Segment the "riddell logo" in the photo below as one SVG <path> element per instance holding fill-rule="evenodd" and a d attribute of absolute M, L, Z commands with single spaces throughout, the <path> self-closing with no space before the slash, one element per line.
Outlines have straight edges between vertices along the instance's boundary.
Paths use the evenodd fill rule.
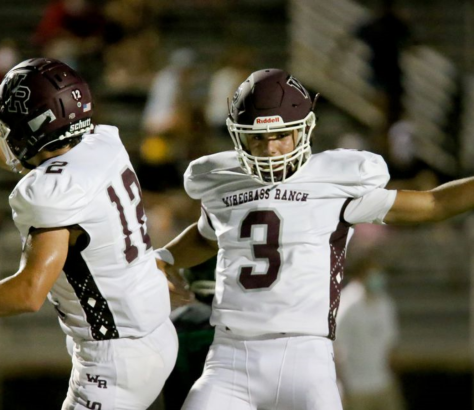
<path fill-rule="evenodd" d="M 257 118 L 254 123 L 259 125 L 261 124 L 265 124 L 282 123 L 283 121 L 281 117 L 279 116 L 275 116 L 271 117 L 263 117 Z"/>

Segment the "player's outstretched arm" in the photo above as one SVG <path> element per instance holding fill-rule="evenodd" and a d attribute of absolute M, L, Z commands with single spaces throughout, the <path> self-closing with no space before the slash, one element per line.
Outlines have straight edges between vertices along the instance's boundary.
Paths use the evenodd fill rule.
<path fill-rule="evenodd" d="M 166 245 L 165 247 L 171 254 L 173 256 L 175 268 L 189 268 L 201 264 L 217 254 L 218 249 L 217 242 L 209 240 L 203 237 L 198 230 L 197 223 L 194 223 L 187 228 L 179 235 Z"/>
<path fill-rule="evenodd" d="M 461 213 L 474 209 L 474 177 L 449 182 L 429 191 L 398 191 L 395 201 L 383 221 L 389 224 L 405 224 L 429 222 L 434 222 L 443 220 Z"/>
<path fill-rule="evenodd" d="M 32 232 L 28 237 L 23 253 L 19 271 L 12 276 L 0 281 L 0 316 L 8 316 L 22 313 L 39 311 L 49 292 L 62 270 L 68 253 L 69 231 L 65 229 L 41 229 Z"/>

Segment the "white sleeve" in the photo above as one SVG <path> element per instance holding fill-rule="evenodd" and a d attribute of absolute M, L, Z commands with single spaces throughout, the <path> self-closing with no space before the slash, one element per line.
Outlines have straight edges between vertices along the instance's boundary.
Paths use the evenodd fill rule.
<path fill-rule="evenodd" d="M 367 194 L 359 198 L 354 199 L 348 204 L 343 213 L 343 219 L 350 224 L 367 223 L 383 224 L 383 221 L 386 215 L 393 205 L 397 194 L 397 190 L 375 189 Z"/>
<path fill-rule="evenodd" d="M 389 181 L 390 177 L 387 165 L 384 159 L 379 155 L 367 152 L 363 152 L 363 161 L 360 165 L 359 171 L 360 173 L 360 185 L 366 189 L 380 188 L 384 188 Z"/>
<path fill-rule="evenodd" d="M 86 206 L 88 199 L 86 193 L 82 187 L 74 182 L 70 176 L 64 171 L 61 175 L 61 179 L 52 174 L 48 180 L 38 171 L 34 171 L 29 174 L 20 182 L 12 193 L 9 198 L 15 223 L 37 228 L 50 228 L 70 226 L 79 223 L 83 218 L 82 213 Z"/>
<path fill-rule="evenodd" d="M 198 230 L 201 235 L 205 238 L 213 241 L 217 241 L 217 237 L 215 233 L 215 231 L 209 216 L 207 212 L 204 208 L 205 207 L 201 207 L 201 215 L 198 221 Z"/>

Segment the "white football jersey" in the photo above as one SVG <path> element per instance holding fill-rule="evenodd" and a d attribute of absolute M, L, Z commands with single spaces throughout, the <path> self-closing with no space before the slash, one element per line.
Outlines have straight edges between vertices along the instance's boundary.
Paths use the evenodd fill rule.
<path fill-rule="evenodd" d="M 218 241 L 219 248 L 216 272 L 216 287 L 211 324 L 226 327 L 238 334 L 253 336 L 271 333 L 300 333 L 335 338 L 335 319 L 339 303 L 346 247 L 352 232 L 351 225 L 343 219 L 343 211 L 352 198 L 358 198 L 376 190 L 390 192 L 382 189 L 389 180 L 388 168 L 381 156 L 370 153 L 351 150 L 335 150 L 316 154 L 289 181 L 273 186 L 263 185 L 244 173 L 233 150 L 201 158 L 191 163 L 185 175 L 185 188 L 192 198 L 201 200 L 203 211 L 198 226 L 202 236 Z M 363 221 L 359 215 L 351 215 L 351 222 L 376 222 L 381 209 L 365 212 Z M 385 205 L 394 199 L 394 195 L 386 195 Z M 355 209 L 363 208 L 362 202 Z"/>
<path fill-rule="evenodd" d="M 79 227 L 87 234 L 80 236 L 75 246 L 70 247 L 63 271 L 51 290 L 49 298 L 58 312 L 63 330 L 77 341 L 84 340 L 102 340 L 129 337 L 139 337 L 149 334 L 168 318 L 170 309 L 167 281 L 163 273 L 157 269 L 146 225 L 139 183 L 116 127 L 100 125 L 95 127 L 94 133 L 85 135 L 80 143 L 63 155 L 48 160 L 25 176 L 18 184 L 10 196 L 13 217 L 24 242 L 32 228 Z"/>

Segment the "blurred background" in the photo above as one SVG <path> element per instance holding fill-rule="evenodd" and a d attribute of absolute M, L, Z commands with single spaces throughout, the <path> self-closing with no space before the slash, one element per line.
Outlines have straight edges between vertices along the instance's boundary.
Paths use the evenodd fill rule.
<path fill-rule="evenodd" d="M 286 68 L 313 93 L 322 93 L 317 106 L 318 125 L 313 135 L 315 152 L 339 147 L 370 150 L 382 154 L 388 162 L 392 177 L 391 188 L 427 189 L 454 178 L 474 174 L 474 4 L 469 0 L 401 0 L 395 2 L 368 0 L 0 0 L 0 78 L 16 63 L 30 57 L 44 56 L 61 59 L 80 71 L 89 83 L 94 95 L 95 122 L 118 126 L 141 181 L 151 236 L 155 247 L 163 245 L 199 216 L 199 204 L 188 199 L 182 190 L 182 175 L 190 159 L 233 147 L 225 129 L 226 101 L 252 70 L 271 67 Z M 398 399 L 388 395 L 384 404 L 398 402 L 396 409 L 473 409 L 474 319 L 474 217 L 466 215 L 435 225 L 416 227 L 358 226 L 348 253 L 348 283 L 361 285 L 347 288 L 347 305 L 361 308 L 363 317 L 375 316 L 371 324 L 352 345 L 344 334 L 354 335 L 365 326 L 341 314 L 340 349 L 341 387 L 348 409 L 360 409 L 351 398 L 374 394 L 386 388 L 368 380 L 360 386 L 350 381 L 350 354 L 379 361 L 380 377 L 396 387 Z M 38 314 L 0 319 L 0 410 L 59 409 L 67 391 L 70 363 L 54 309 L 47 302 Z M 193 380 L 198 377 L 213 333 L 207 322 L 212 297 L 213 261 L 185 274 L 199 294 L 193 307 L 172 312 L 180 334 L 181 351 L 178 364 L 154 409 L 178 410 Z M 0 278 L 16 272 L 20 255 L 20 238 L 11 220 L 8 197 L 18 178 L 5 172 L 0 174 Z M 375 347 L 380 328 L 389 321 L 386 339 Z M 365 282 L 366 272 L 375 268 L 379 279 Z M 360 266 L 363 260 L 371 260 L 370 266 Z"/>

